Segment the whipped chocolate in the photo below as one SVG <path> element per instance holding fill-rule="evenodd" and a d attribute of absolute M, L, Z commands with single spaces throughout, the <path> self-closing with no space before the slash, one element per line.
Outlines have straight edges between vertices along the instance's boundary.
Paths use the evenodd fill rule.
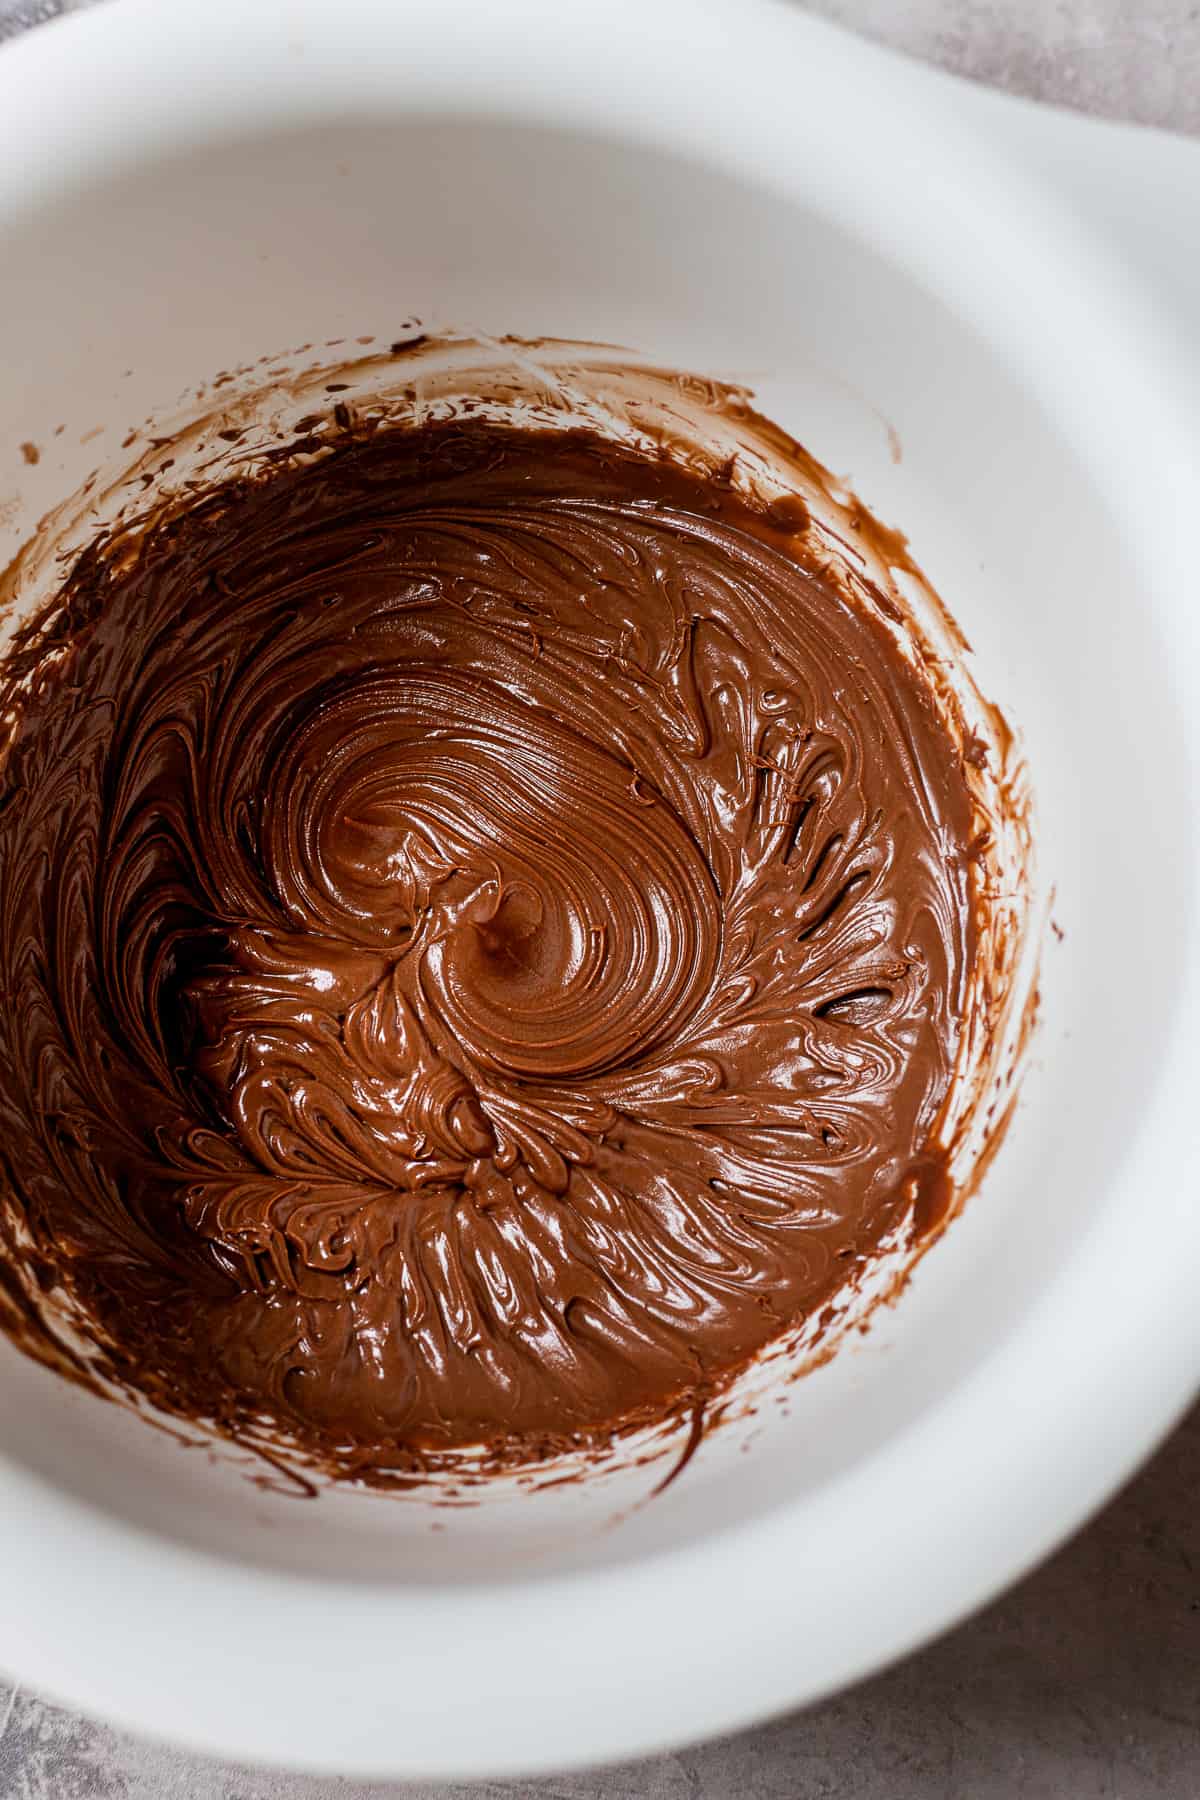
<path fill-rule="evenodd" d="M 0 1146 L 9 1190 L 0 1223 L 6 1262 L 69 1294 L 95 1329 L 97 1365 L 168 1411 L 237 1432 L 266 1426 L 329 1470 L 371 1475 L 452 1446 L 559 1441 L 692 1407 L 770 1340 L 820 1310 L 905 1222 L 942 1216 L 948 1178 L 940 1132 L 976 948 L 974 820 L 964 759 L 917 668 L 813 556 L 800 500 L 758 510 L 727 484 L 578 432 L 541 433 L 470 421 L 352 438 L 313 460 L 219 485 L 141 532 L 95 543 L 7 660 L 13 740 L 0 777 Z"/>

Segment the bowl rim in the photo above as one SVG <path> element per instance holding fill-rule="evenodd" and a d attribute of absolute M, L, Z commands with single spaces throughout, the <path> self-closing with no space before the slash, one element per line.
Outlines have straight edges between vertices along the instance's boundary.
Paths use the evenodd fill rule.
<path fill-rule="evenodd" d="M 653 1752 L 745 1726 L 870 1674 L 965 1616 L 1047 1554 L 1124 1480 L 1178 1418 L 1200 1383 L 1200 1317 L 1194 1303 L 1200 1209 L 1190 1205 L 1200 1158 L 1194 1075 L 1200 1064 L 1200 946 L 1183 957 L 1168 1056 L 1102 1207 L 1021 1327 L 940 1402 L 862 1463 L 804 1499 L 665 1555 L 517 1584 L 404 1592 L 247 1570 L 103 1516 L 0 1455 L 0 1538 L 9 1546 L 0 1659 L 17 1676 L 79 1708 L 214 1755 L 364 1778 L 520 1776 Z M 347 105 L 540 121 L 688 154 L 802 198 L 949 297 L 1063 414 L 1162 608 L 1181 687 L 1200 700 L 1200 621 L 1164 604 L 1190 574 L 1184 526 L 1199 490 L 1200 450 L 1150 293 L 1054 201 L 974 138 L 941 81 L 775 0 L 524 1 L 489 9 L 467 1 L 295 0 L 267 9 L 227 0 L 168 10 L 153 0 L 121 0 L 30 33 L 0 55 L 0 221 L 107 168 L 221 136 L 252 119 L 258 131 L 345 114 Z M 1174 1252 L 1114 1315 L 1111 1290 L 1137 1236 L 1137 1194 L 1152 1183 L 1169 1196 Z M 1121 431 L 1086 431 L 1097 367 Z M 797 173 L 819 143 L 835 144 L 816 199 Z M 1013 1406 L 1010 1396 L 1042 1393 L 1054 1369 L 1053 1404 Z M 553 1642 L 533 1675 L 515 1647 Z M 395 1654 L 418 1610 L 420 1656 Z M 838 129 L 848 94 L 870 130 Z M 853 1605 L 838 1548 L 856 1544 Z M 1200 836 L 1186 848 L 1193 892 L 1200 888 Z M 1053 1467 L 1052 1493 L 1012 1472 Z M 1187 745 L 1192 785 L 1200 765 L 1200 724 Z M 986 1439 L 968 1428 L 981 1415 L 1005 1421 Z M 954 1483 L 931 1486 L 921 1471 L 954 1468 Z M 39 1555 L 24 1550 L 36 1517 Z M 254 1609 L 254 1631 L 230 1631 Z"/>

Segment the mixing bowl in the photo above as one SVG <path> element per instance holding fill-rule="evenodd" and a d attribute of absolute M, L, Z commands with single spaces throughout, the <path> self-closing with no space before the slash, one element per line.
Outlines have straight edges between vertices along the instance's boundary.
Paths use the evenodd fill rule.
<path fill-rule="evenodd" d="M 1011 1131 L 978 1193 L 870 1331 L 800 1382 L 769 1385 L 756 1414 L 715 1432 L 665 1493 L 643 1469 L 536 1493 L 298 1497 L 256 1486 L 231 1459 L 180 1444 L 0 1345 L 1 1662 L 14 1675 L 87 1710 L 224 1755 L 362 1775 L 494 1775 L 625 1756 L 735 1727 L 858 1678 L 974 1608 L 1076 1526 L 1153 1445 L 1192 1395 L 1200 1365 L 1197 1077 L 1200 1072 L 1195 806 L 1200 660 L 1192 537 L 1200 453 L 1168 334 L 1138 276 L 972 138 L 954 105 L 915 104 L 887 58 L 792 11 L 751 0 L 480 6 L 461 0 L 178 6 L 127 0 L 36 33 L 0 57 L 0 238 L 5 556 L 90 474 L 118 466 L 126 430 L 170 411 L 201 383 L 281 349 L 442 327 L 605 341 L 737 383 L 898 526 L 972 641 L 985 688 L 1020 725 L 1037 789 L 1041 879 L 1053 919 L 1042 962 L 1040 1024 Z"/>

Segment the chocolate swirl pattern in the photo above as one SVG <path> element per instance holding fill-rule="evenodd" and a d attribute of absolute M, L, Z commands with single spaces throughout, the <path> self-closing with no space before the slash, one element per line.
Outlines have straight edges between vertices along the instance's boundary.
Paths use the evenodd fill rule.
<path fill-rule="evenodd" d="M 970 807 L 962 759 L 921 679 L 882 628 L 807 557 L 802 516 L 757 512 L 727 487 L 577 432 L 540 435 L 481 423 L 381 433 L 258 481 L 230 481 L 120 550 L 101 542 L 75 566 L 51 635 L 9 660 L 23 699 L 0 790 L 0 1142 L 23 1231 L 46 1275 L 79 1297 L 130 1382 L 166 1408 L 236 1429 L 265 1421 L 342 1472 L 386 1468 L 442 1447 L 608 1429 L 704 1393 L 788 1325 L 818 1312 L 939 1178 L 939 1132 L 974 954 Z"/>

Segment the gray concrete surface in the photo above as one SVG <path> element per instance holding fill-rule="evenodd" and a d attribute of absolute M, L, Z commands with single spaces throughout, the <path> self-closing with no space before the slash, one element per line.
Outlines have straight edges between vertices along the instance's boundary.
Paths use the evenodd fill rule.
<path fill-rule="evenodd" d="M 1072 106 L 1084 111 L 1200 134 L 1200 6 L 1193 0 L 809 0 L 810 9 L 899 49 L 1012 92 Z"/>
<path fill-rule="evenodd" d="M 1200 1409 L 1129 1488 L 1073 1543 L 989 1610 L 905 1664 L 824 1705 L 735 1738 L 617 1770 L 546 1780 L 437 1789 L 442 1800 L 902 1800 L 1192 1800 L 1200 1787 Z M 904 50 L 1016 91 L 1102 113 L 1200 133 L 1200 5 L 1177 0 L 814 0 L 814 9 Z M 420 1800 L 429 1790 L 313 1780 L 205 1762 L 87 1722 L 0 1681 L 0 1800 L 388 1800 Z M 71 0 L 0 0 L 0 38 L 68 7 Z"/>

